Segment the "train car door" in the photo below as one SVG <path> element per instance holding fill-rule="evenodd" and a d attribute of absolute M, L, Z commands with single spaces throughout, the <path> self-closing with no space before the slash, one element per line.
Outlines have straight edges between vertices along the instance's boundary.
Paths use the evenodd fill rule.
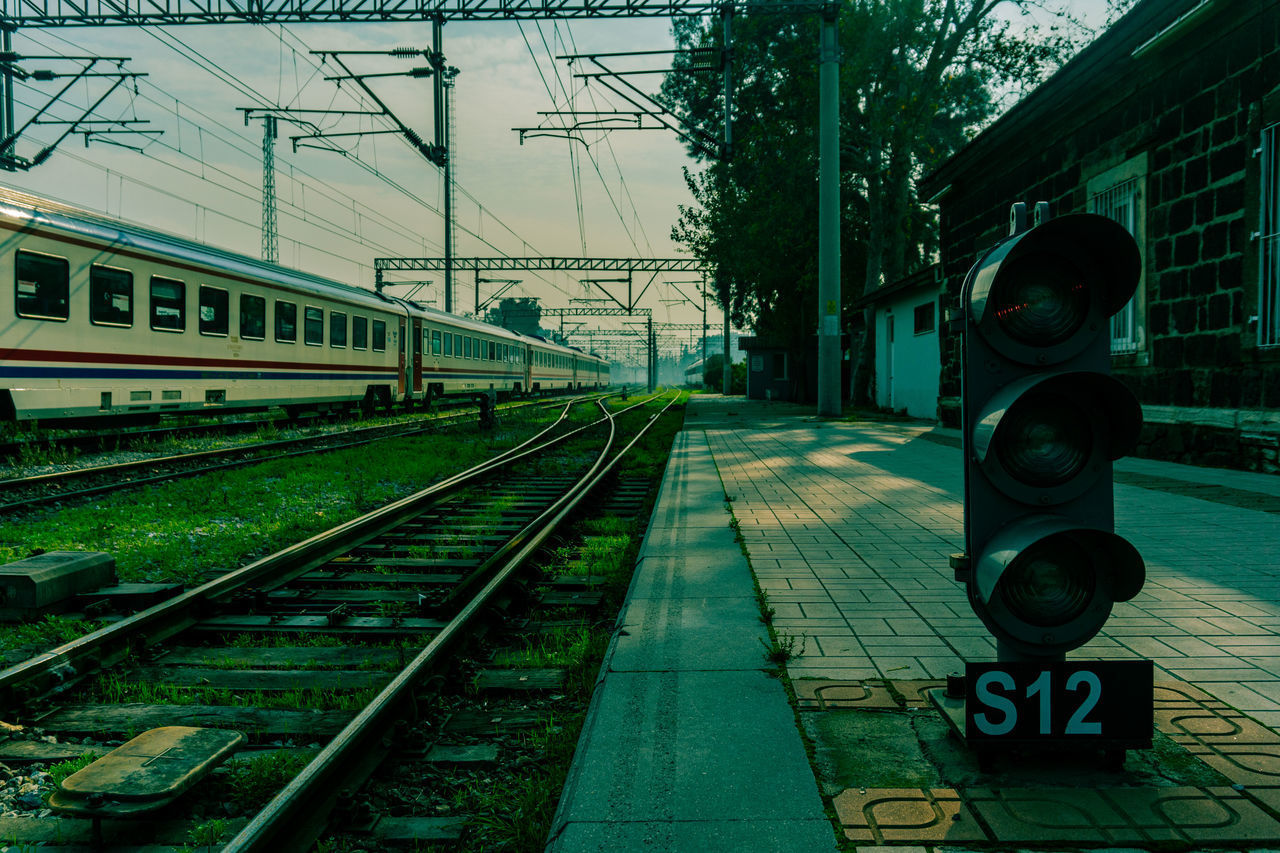
<path fill-rule="evenodd" d="M 406 325 L 405 321 L 402 317 L 398 322 L 399 336 L 398 361 L 398 372 L 397 393 L 400 397 L 404 394 L 406 387 L 406 350 L 407 344 Z"/>
<path fill-rule="evenodd" d="M 422 333 L 422 320 L 415 317 L 412 322 L 414 347 L 412 361 L 413 366 L 412 377 L 412 388 L 415 393 L 419 393 L 423 390 L 422 371 Z"/>

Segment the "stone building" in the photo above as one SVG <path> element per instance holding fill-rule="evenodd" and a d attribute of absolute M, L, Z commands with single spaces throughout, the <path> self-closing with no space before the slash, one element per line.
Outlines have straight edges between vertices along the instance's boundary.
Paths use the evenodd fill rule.
<path fill-rule="evenodd" d="M 1092 211 L 1116 218 L 1135 235 L 1143 254 L 1143 276 L 1133 301 L 1112 321 L 1112 371 L 1136 393 L 1145 413 L 1142 454 L 1177 461 L 1275 471 L 1280 440 L 1280 3 L 1236 0 L 1142 0 L 1118 23 L 922 182 L 920 194 L 939 203 L 946 302 L 956 312 L 964 275 L 980 254 L 1005 233 L 1011 202 L 1049 200 L 1054 215 Z M 944 423 L 959 423 L 959 339 L 944 327 L 938 411 Z"/>

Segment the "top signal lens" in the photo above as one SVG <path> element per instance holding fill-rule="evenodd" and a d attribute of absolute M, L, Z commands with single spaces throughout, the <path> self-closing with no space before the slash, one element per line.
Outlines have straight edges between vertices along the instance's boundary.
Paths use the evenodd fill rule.
<path fill-rule="evenodd" d="M 1067 340 L 1079 330 L 1088 319 L 1090 304 L 1089 289 L 1079 271 L 1064 263 L 1061 257 L 1032 254 L 1013 261 L 1007 270 L 1003 270 L 992 296 L 995 319 L 1009 337 L 1024 344 L 1040 347 L 1052 346 Z"/>

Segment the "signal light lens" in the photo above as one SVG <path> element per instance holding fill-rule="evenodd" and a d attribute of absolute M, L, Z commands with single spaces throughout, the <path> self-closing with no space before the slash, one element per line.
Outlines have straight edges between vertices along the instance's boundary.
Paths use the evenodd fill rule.
<path fill-rule="evenodd" d="M 1089 552 L 1070 536 L 1056 535 L 1039 541 L 1023 552 L 1009 565 L 1000 580 L 999 589 L 1006 606 L 1012 614 L 1028 624 L 1046 628 L 1065 625 L 1080 617 L 1088 608 L 1094 597 L 1097 571 Z"/>
<path fill-rule="evenodd" d="M 1072 397 L 1056 394 L 1034 392 L 1017 400 L 1004 419 L 995 450 L 1005 471 L 1016 480 L 1029 486 L 1047 488 L 1066 483 L 1081 473 L 1093 455 L 1093 430 L 1089 418 L 1084 415 Z"/>
<path fill-rule="evenodd" d="M 994 317 L 1005 333 L 1013 340 L 1036 347 L 1054 346 L 1070 338 L 1087 322 L 1090 311 L 1090 290 L 1075 267 L 1059 256 L 1042 253 L 1032 253 L 1016 258 L 1001 273 L 997 286 L 991 296 Z"/>

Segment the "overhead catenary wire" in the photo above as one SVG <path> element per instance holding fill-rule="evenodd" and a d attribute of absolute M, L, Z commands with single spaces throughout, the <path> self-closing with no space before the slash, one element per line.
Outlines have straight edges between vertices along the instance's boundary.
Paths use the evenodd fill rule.
<path fill-rule="evenodd" d="M 210 116 L 167 92 L 163 87 L 147 78 L 143 78 L 143 86 L 154 89 L 166 99 L 172 99 L 172 106 L 144 94 L 136 96 L 173 115 L 178 129 L 176 146 L 161 142 L 160 147 L 186 157 L 198 159 L 183 148 L 181 127 L 184 120 L 204 133 L 216 128 L 218 140 L 237 152 L 253 159 L 260 156 L 257 142 L 227 127 L 225 123 Z M 165 33 L 156 40 L 245 96 L 268 108 L 274 107 L 230 72 L 171 34 Z M 302 174 L 317 187 L 323 187 L 328 193 L 318 190 L 321 196 L 335 202 L 344 199 L 362 207 L 366 215 L 379 221 L 381 225 L 417 243 L 424 242 L 423 235 L 398 230 L 396 221 L 342 192 L 324 180 L 291 163 L 290 180 L 297 180 L 297 174 Z M 379 170 L 349 152 L 339 150 L 345 159 L 394 189 L 408 199 L 438 216 L 444 216 L 438 209 L 386 173 Z M 465 188 L 459 187 L 462 193 L 493 221 L 524 246 L 527 255 L 530 243 Z M 464 225 L 462 230 L 499 254 L 508 254 L 492 242 Z M 289 215 L 300 221 L 312 222 L 315 217 L 300 206 L 290 205 Z M 84 52 L 83 48 L 60 35 L 54 34 L 53 38 L 79 52 Z M 539 279 L 566 296 L 568 292 L 554 282 L 538 274 Z M 143 186 L 146 181 L 117 171 L 122 177 Z M 207 120 L 211 127 L 205 127 L 190 119 L 191 114 Z M 101 169 L 100 165 L 84 158 L 77 158 L 81 163 Z M 222 175 L 248 186 L 244 180 L 224 171 Z M 33 42 L 54 52 L 58 51 L 23 33 Z M 245 220 L 218 212 L 230 220 L 248 224 Z M 391 256 L 400 253 L 385 247 L 377 247 Z M 320 69 L 312 63 L 314 71 L 309 80 L 318 75 Z M 152 156 L 152 160 L 172 166 L 169 162 Z M 197 178 L 190 170 L 174 167 Z M 289 33 L 291 38 L 301 41 L 295 34 Z M 372 245 L 362 239 L 356 239 L 360 243 Z M 319 248 L 306 244 L 300 244 L 312 249 Z M 193 55 L 205 61 L 192 60 Z"/>

